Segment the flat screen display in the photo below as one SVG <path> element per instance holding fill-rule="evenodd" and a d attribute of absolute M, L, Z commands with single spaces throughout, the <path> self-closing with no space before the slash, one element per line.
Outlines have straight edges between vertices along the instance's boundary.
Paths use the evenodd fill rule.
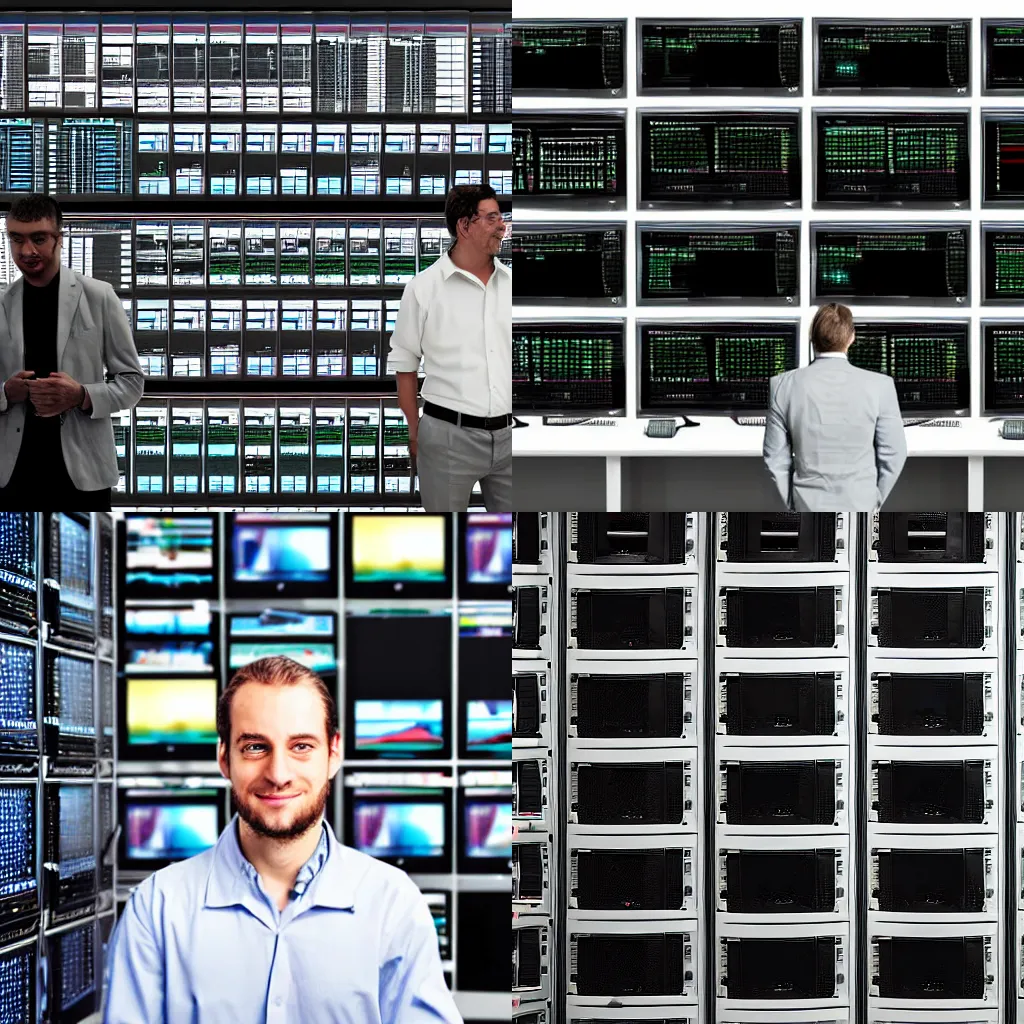
<path fill-rule="evenodd" d="M 280 643 L 232 642 L 229 649 L 229 668 L 233 670 L 241 668 L 261 658 L 281 656 L 289 658 L 317 673 L 332 672 L 337 668 L 336 646 L 332 643 Z"/>
<path fill-rule="evenodd" d="M 219 835 L 217 807 L 207 804 L 187 804 L 149 803 L 135 798 L 128 805 L 126 815 L 127 836 L 126 841 L 127 856 L 133 860 L 181 860 L 201 853 L 215 844 Z"/>
<path fill-rule="evenodd" d="M 425 803 L 377 802 L 357 797 L 354 812 L 355 848 L 371 856 L 393 858 L 419 858 L 440 857 L 444 854 L 445 824 L 444 807 L 442 803 Z"/>
<path fill-rule="evenodd" d="M 128 514 L 125 520 L 126 539 L 124 569 L 126 594 L 131 596 L 193 593 L 214 596 L 215 549 L 214 544 L 215 516 L 160 517 Z"/>
<path fill-rule="evenodd" d="M 217 738 L 216 725 L 217 679 L 208 677 L 196 678 L 128 677 L 126 685 L 127 740 L 130 746 L 146 746 L 164 744 L 206 744 L 215 745 Z"/>
<path fill-rule="evenodd" d="M 465 856 L 471 858 L 501 858 L 508 859 L 512 857 L 512 811 L 510 802 L 499 802 L 468 802 L 464 808 L 465 818 Z"/>
<path fill-rule="evenodd" d="M 460 596 L 467 598 L 507 597 L 510 593 L 512 565 L 512 513 L 465 513 L 459 516 L 461 561 L 460 568 Z"/>
<path fill-rule="evenodd" d="M 231 519 L 231 562 L 228 591 L 234 597 L 258 596 L 290 593 L 302 597 L 335 596 L 337 592 L 335 550 L 335 519 L 328 513 L 284 515 L 237 513 Z"/>
<path fill-rule="evenodd" d="M 382 757 L 402 757 L 427 755 L 432 752 L 440 756 L 444 746 L 443 729 L 443 703 L 439 700 L 355 700 L 356 751 L 364 753 L 373 753 Z"/>
<path fill-rule="evenodd" d="M 512 700 L 469 700 L 466 704 L 466 721 L 467 749 L 469 756 L 495 756 L 511 758 L 512 710 Z"/>
<path fill-rule="evenodd" d="M 354 513 L 348 516 L 346 594 L 351 597 L 372 596 L 450 596 L 450 540 L 448 534 L 448 517 L 440 515 L 387 515 Z"/>

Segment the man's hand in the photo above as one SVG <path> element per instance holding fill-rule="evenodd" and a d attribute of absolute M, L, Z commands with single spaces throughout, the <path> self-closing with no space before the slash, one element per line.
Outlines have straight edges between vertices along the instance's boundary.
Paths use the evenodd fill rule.
<path fill-rule="evenodd" d="M 81 404 L 84 393 L 84 387 L 63 371 L 58 371 L 45 378 L 28 381 L 29 396 L 37 415 L 42 418 L 46 418 L 59 415 Z"/>
<path fill-rule="evenodd" d="M 3 386 L 8 402 L 14 404 L 26 401 L 29 396 L 28 380 L 34 376 L 34 371 L 23 370 L 15 374 L 5 382 Z"/>

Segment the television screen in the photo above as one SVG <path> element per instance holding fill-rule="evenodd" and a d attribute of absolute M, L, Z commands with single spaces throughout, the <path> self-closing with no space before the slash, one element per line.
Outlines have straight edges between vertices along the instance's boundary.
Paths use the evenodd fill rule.
<path fill-rule="evenodd" d="M 444 806 L 440 803 L 381 802 L 355 796 L 354 829 L 355 847 L 371 856 L 385 858 L 427 858 L 444 856 L 445 823 Z"/>
<path fill-rule="evenodd" d="M 31 761 L 38 757 L 38 722 L 36 708 L 35 665 L 35 647 L 11 641 L 0 640 L 0 757 L 14 756 L 23 761 Z"/>
<path fill-rule="evenodd" d="M 209 677 L 196 678 L 128 677 L 126 686 L 127 741 L 130 746 L 196 744 L 215 744 L 217 739 L 216 726 L 217 679 Z"/>
<path fill-rule="evenodd" d="M 36 966 L 37 944 L 34 942 L 0 951 L 0 1019 L 18 1022 L 36 1020 L 36 998 L 37 970 Z"/>
<path fill-rule="evenodd" d="M 465 513 L 459 519 L 461 536 L 460 595 L 467 598 L 507 597 L 510 592 L 512 567 L 512 513 Z"/>
<path fill-rule="evenodd" d="M 512 700 L 468 700 L 466 704 L 466 745 L 468 757 L 485 756 L 511 758 L 512 708 Z"/>
<path fill-rule="evenodd" d="M 194 605 L 172 608 L 142 607 L 125 609 L 125 629 L 127 633 L 135 635 L 172 635 L 209 636 L 211 632 L 212 616 L 209 605 L 204 602 L 199 602 Z"/>
<path fill-rule="evenodd" d="M 333 672 L 337 666 L 336 648 L 334 643 L 284 643 L 232 642 L 229 649 L 229 668 L 233 670 L 241 668 L 259 659 L 274 656 L 285 656 L 318 673 Z"/>
<path fill-rule="evenodd" d="M 355 745 L 357 751 L 374 753 L 382 757 L 407 757 L 433 753 L 439 756 L 444 747 L 443 734 L 443 706 L 441 700 L 355 700 Z"/>
<path fill-rule="evenodd" d="M 449 930 L 450 906 L 450 892 L 444 891 L 430 891 L 424 890 L 423 894 L 428 904 L 438 937 L 440 957 L 442 961 L 449 961 L 451 957 Z"/>
<path fill-rule="evenodd" d="M 333 637 L 335 632 L 335 618 L 333 614 L 307 613 L 293 610 L 275 609 L 268 609 L 258 615 L 235 615 L 230 618 L 229 632 L 232 637 L 274 637 L 291 636 L 314 637 Z"/>
<path fill-rule="evenodd" d="M 126 853 L 130 860 L 180 860 L 196 855 L 213 846 L 220 835 L 217 806 L 201 803 L 190 805 L 186 803 L 147 802 L 144 798 L 130 798 L 126 810 Z"/>
<path fill-rule="evenodd" d="M 126 596 L 158 596 L 162 594 L 182 595 L 186 593 L 214 596 L 214 568 L 216 563 L 214 541 L 215 517 L 211 515 L 165 517 L 128 514 L 125 519 L 124 579 Z"/>
<path fill-rule="evenodd" d="M 464 808 L 465 818 L 465 855 L 470 858 L 495 858 L 510 859 L 512 855 L 512 813 L 511 802 L 468 802 Z"/>
<path fill-rule="evenodd" d="M 396 596 L 450 597 L 448 517 L 440 515 L 387 515 L 354 513 L 348 516 L 346 593 L 349 597 Z"/>
<path fill-rule="evenodd" d="M 37 572 L 35 512 L 0 512 L 0 619 L 23 633 L 37 620 Z"/>
<path fill-rule="evenodd" d="M 24 909 L 34 909 L 37 893 L 35 808 L 36 782 L 19 782 L 0 785 L 0 921 L 8 914 Z M 4 1019 L 0 1012 L 0 1020 Z"/>
<path fill-rule="evenodd" d="M 289 592 L 305 597 L 336 595 L 334 520 L 329 513 L 283 515 L 236 513 L 232 519 L 230 594 L 237 597 L 268 595 Z"/>
<path fill-rule="evenodd" d="M 80 513 L 56 513 L 50 523 L 50 572 L 55 574 L 59 583 L 57 620 L 54 624 L 57 635 L 83 642 L 90 642 L 95 636 L 95 598 L 93 590 L 93 554 L 91 530 L 87 515 Z"/>
<path fill-rule="evenodd" d="M 212 673 L 215 669 L 213 641 L 126 640 L 125 645 L 125 667 L 129 674 L 142 673 Z"/>

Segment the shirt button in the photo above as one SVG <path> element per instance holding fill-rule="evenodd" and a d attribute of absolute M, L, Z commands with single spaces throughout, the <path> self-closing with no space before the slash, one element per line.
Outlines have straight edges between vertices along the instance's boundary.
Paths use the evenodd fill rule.
<path fill-rule="evenodd" d="M 274 1001 L 274 1002 L 276 1006 L 280 1006 L 282 1003 L 282 997 L 278 996 L 277 996 Z"/>

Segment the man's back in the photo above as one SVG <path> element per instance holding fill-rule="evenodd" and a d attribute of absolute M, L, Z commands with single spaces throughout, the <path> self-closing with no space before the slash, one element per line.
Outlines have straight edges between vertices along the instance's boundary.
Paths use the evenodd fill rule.
<path fill-rule="evenodd" d="M 890 377 L 852 366 L 846 358 L 819 357 L 808 366 L 772 377 L 764 447 L 765 460 L 781 494 L 798 511 L 872 510 L 885 499 L 899 474 L 906 457 L 906 447 L 895 385 Z"/>

